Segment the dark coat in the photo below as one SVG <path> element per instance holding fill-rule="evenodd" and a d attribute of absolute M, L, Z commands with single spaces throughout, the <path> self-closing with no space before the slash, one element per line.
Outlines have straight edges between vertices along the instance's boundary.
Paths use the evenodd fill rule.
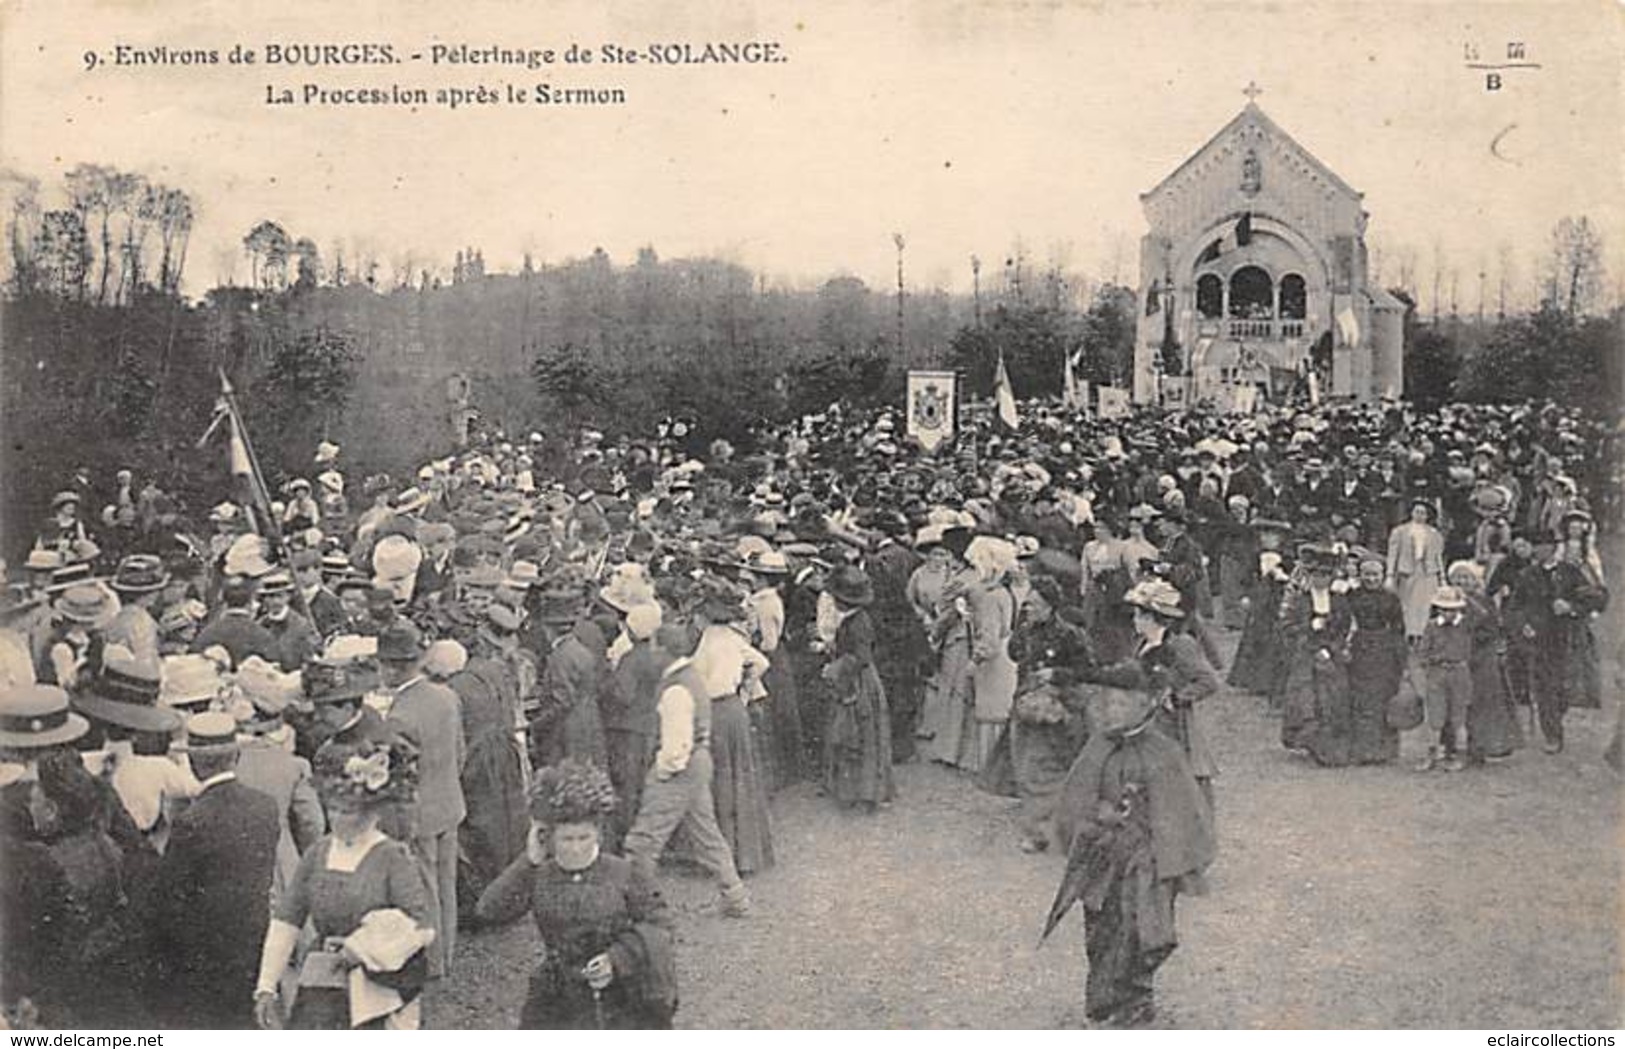
<path fill-rule="evenodd" d="M 168 847 L 159 868 L 159 955 L 169 1024 L 178 1028 L 252 1028 L 252 999 L 259 966 L 260 947 L 269 921 L 269 901 L 281 824 L 275 800 L 232 779 L 210 785 L 175 819 Z"/>
<path fill-rule="evenodd" d="M 215 645 L 220 645 L 230 653 L 234 665 L 239 665 L 252 654 L 270 661 L 278 661 L 280 654 L 280 646 L 276 637 L 245 610 L 224 609 L 202 628 L 192 642 L 191 651 L 198 654 Z"/>

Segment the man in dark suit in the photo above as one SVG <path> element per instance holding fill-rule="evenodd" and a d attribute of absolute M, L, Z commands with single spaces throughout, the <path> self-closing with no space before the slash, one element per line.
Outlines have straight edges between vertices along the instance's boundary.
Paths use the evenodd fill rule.
<path fill-rule="evenodd" d="M 396 619 L 378 637 L 378 658 L 386 686 L 392 697 L 385 723 L 415 745 L 419 752 L 419 787 L 417 800 L 406 815 L 413 844 L 428 867 L 440 904 L 440 927 L 430 955 L 430 976 L 448 974 L 455 944 L 457 923 L 456 892 L 458 828 L 467 813 L 459 776 L 466 756 L 459 697 L 450 687 L 429 680 L 421 671 L 422 649 L 420 631 L 407 619 Z"/>
<path fill-rule="evenodd" d="M 232 657 L 233 664 L 238 666 L 251 655 L 257 655 L 266 660 L 275 662 L 280 654 L 277 639 L 262 625 L 255 620 L 252 609 L 253 582 L 234 577 L 226 582 L 221 591 L 223 609 L 199 631 L 191 646 L 193 653 L 200 653 L 215 645 L 223 646 Z"/>
<path fill-rule="evenodd" d="M 304 549 L 293 554 L 291 565 L 295 583 L 301 594 L 311 622 L 319 636 L 325 639 L 338 632 L 345 622 L 346 614 L 338 595 L 325 584 L 323 579 L 321 555 L 315 549 Z"/>
<path fill-rule="evenodd" d="M 281 825 L 273 799 L 236 781 L 238 753 L 235 719 L 224 713 L 210 712 L 193 716 L 188 723 L 186 748 L 202 791 L 176 819 L 158 873 L 159 930 L 156 939 L 168 1025 L 188 1029 L 248 1029 L 253 1027 L 253 994 L 258 973 L 260 946 L 269 918 L 269 901 Z"/>

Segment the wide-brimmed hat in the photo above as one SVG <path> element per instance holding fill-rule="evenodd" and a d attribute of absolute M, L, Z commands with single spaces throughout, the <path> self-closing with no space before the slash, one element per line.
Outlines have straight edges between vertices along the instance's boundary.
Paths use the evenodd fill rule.
<path fill-rule="evenodd" d="M 1179 591 L 1170 583 L 1161 579 L 1149 579 L 1135 585 L 1125 594 L 1124 601 L 1135 607 L 1169 618 L 1183 618 L 1185 613 L 1182 607 Z"/>
<path fill-rule="evenodd" d="M 423 651 L 421 632 L 410 620 L 396 619 L 379 634 L 377 659 L 381 662 L 392 663 L 410 663 L 420 659 Z"/>
<path fill-rule="evenodd" d="M 1129 510 L 1127 515 L 1130 520 L 1148 521 L 1162 516 L 1161 511 L 1148 503 L 1140 503 Z"/>
<path fill-rule="evenodd" d="M 59 687 L 46 684 L 31 684 L 0 690 L 0 747 L 20 750 L 53 747 L 75 741 L 88 731 L 89 725 L 84 717 L 71 711 L 67 693 Z"/>
<path fill-rule="evenodd" d="M 340 664 L 323 660 L 316 660 L 306 665 L 300 673 L 305 700 L 313 705 L 323 705 L 342 702 L 359 701 L 369 693 L 381 689 L 381 679 L 376 667 L 366 662 Z"/>
<path fill-rule="evenodd" d="M 1592 514 L 1584 508 L 1576 507 L 1564 512 L 1560 518 L 1560 528 L 1565 531 L 1570 521 L 1583 521 L 1589 526 L 1594 527 L 1595 522 Z"/>
<path fill-rule="evenodd" d="M 834 571 L 825 582 L 825 589 L 836 602 L 852 607 L 865 607 L 872 603 L 874 598 L 873 586 L 868 576 L 856 566 L 846 565 Z"/>
<path fill-rule="evenodd" d="M 744 568 L 759 575 L 772 576 L 782 576 L 788 574 L 788 563 L 784 554 L 776 550 L 770 549 L 752 554 L 746 558 Z"/>
<path fill-rule="evenodd" d="M 214 701 L 224 691 L 225 684 L 219 665 L 205 654 L 184 653 L 165 656 L 162 661 L 161 685 L 158 700 L 161 705 L 173 707 L 185 707 Z"/>
<path fill-rule="evenodd" d="M 1283 533 L 1289 533 L 1293 530 L 1291 523 L 1275 518 L 1257 518 L 1252 523 L 1252 528 L 1258 532 L 1269 531 Z"/>
<path fill-rule="evenodd" d="M 56 550 L 40 547 L 35 547 L 30 550 L 22 566 L 25 571 L 32 572 L 54 572 L 62 566 L 63 560 L 60 554 Z"/>
<path fill-rule="evenodd" d="M 1449 585 L 1438 587 L 1430 603 L 1432 607 L 1447 610 L 1455 610 L 1465 608 L 1466 601 L 1459 588 Z"/>
<path fill-rule="evenodd" d="M 81 497 L 76 492 L 66 490 L 55 493 L 50 504 L 53 511 L 65 505 L 79 505 L 82 501 Z"/>
<path fill-rule="evenodd" d="M 654 601 L 656 596 L 653 585 L 648 578 L 644 566 L 634 561 L 617 567 L 608 584 L 599 590 L 598 597 L 603 603 L 622 613 L 629 611 L 634 606 Z"/>
<path fill-rule="evenodd" d="M 55 609 L 60 616 L 73 622 L 90 627 L 101 627 L 107 625 L 117 613 L 116 602 L 106 589 L 91 583 L 71 587 L 62 593 L 55 603 Z"/>
<path fill-rule="evenodd" d="M 169 571 L 164 566 L 164 560 L 151 554 L 133 554 L 119 562 L 119 568 L 112 578 L 112 587 L 121 593 L 130 594 L 147 594 L 169 585 Z"/>
<path fill-rule="evenodd" d="M 61 563 L 51 573 L 51 581 L 43 588 L 46 594 L 59 594 L 83 584 L 93 584 L 98 581 L 89 563 L 81 561 Z"/>

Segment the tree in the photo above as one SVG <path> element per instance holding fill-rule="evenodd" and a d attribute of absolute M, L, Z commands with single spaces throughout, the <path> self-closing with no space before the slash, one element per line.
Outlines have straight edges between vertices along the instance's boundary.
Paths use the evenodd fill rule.
<path fill-rule="evenodd" d="M 101 249 L 101 264 L 97 298 L 98 303 L 105 303 L 112 257 L 111 218 L 117 207 L 116 192 L 116 172 L 111 168 L 101 165 L 82 163 L 66 174 L 65 183 L 69 196 L 72 210 L 80 216 L 80 222 L 88 231 L 92 215 L 98 220 Z M 86 293 L 81 285 L 81 297 Z"/>
<path fill-rule="evenodd" d="M 1601 236 L 1586 216 L 1562 218 L 1552 231 L 1546 297 L 1549 303 L 1574 317 L 1589 312 L 1596 303 L 1604 282 L 1603 247 Z"/>
<path fill-rule="evenodd" d="M 308 290 L 316 287 L 319 283 L 321 267 L 319 251 L 313 240 L 307 237 L 301 237 L 292 245 L 291 253 L 297 260 L 295 287 Z"/>
<path fill-rule="evenodd" d="M 92 262 L 90 243 L 81 213 L 74 210 L 47 211 L 42 217 L 39 254 L 39 267 L 44 288 L 64 298 L 83 298 Z"/>
<path fill-rule="evenodd" d="M 969 389 L 981 396 L 991 394 L 997 362 L 1001 353 L 1017 397 L 1056 395 L 1062 387 L 1065 357 L 1081 343 L 1081 335 L 1066 313 L 1044 306 L 1002 304 L 993 310 L 990 321 L 981 327 L 965 326 L 954 336 L 950 347 L 954 366 L 965 373 Z"/>
<path fill-rule="evenodd" d="M 264 375 L 250 387 L 250 395 L 245 401 L 254 420 L 263 423 L 255 429 L 256 438 L 278 445 L 282 461 L 289 462 L 315 438 L 326 434 L 350 399 L 358 358 L 351 335 L 322 326 L 296 332 L 274 317 L 270 337 L 273 343 Z"/>
<path fill-rule="evenodd" d="M 1126 386 L 1131 382 L 1137 319 L 1136 314 L 1137 296 L 1133 289 L 1105 283 L 1097 291 L 1089 309 L 1083 317 L 1080 345 L 1084 355 L 1077 378 L 1094 383 Z"/>
<path fill-rule="evenodd" d="M 1453 338 L 1438 327 L 1418 327 L 1407 341 L 1404 374 L 1404 395 L 1422 411 L 1432 411 L 1451 401 L 1457 378 L 1462 365 L 1462 356 Z"/>
<path fill-rule="evenodd" d="M 587 410 L 604 406 L 608 400 L 609 385 L 605 377 L 584 352 L 572 344 L 567 343 L 538 354 L 532 364 L 532 376 L 540 393 L 565 414 L 575 416 Z"/>
<path fill-rule="evenodd" d="M 0 185 L 9 203 L 8 235 L 11 260 L 10 284 L 15 294 L 24 295 L 40 289 L 39 257 L 42 217 L 38 199 L 39 183 L 37 179 L 10 171 L 0 171 Z"/>
<path fill-rule="evenodd" d="M 182 190 L 159 186 L 159 196 L 157 221 L 161 251 L 159 273 L 159 289 L 168 294 L 179 294 L 189 236 L 196 217 L 195 208 L 189 195 Z"/>
<path fill-rule="evenodd" d="M 259 222 L 244 238 L 243 245 L 251 263 L 251 282 L 254 287 L 269 290 L 285 288 L 287 284 L 287 263 L 292 247 L 292 242 L 286 231 L 278 224 L 269 220 Z"/>

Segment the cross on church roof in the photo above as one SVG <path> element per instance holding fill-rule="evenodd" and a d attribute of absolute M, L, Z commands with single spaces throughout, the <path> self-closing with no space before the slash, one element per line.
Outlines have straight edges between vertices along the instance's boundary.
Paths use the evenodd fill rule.
<path fill-rule="evenodd" d="M 1250 80 L 1248 85 L 1243 89 L 1242 93 L 1248 97 L 1250 103 L 1256 102 L 1256 97 L 1263 93 L 1263 89 L 1258 86 L 1255 81 Z"/>

